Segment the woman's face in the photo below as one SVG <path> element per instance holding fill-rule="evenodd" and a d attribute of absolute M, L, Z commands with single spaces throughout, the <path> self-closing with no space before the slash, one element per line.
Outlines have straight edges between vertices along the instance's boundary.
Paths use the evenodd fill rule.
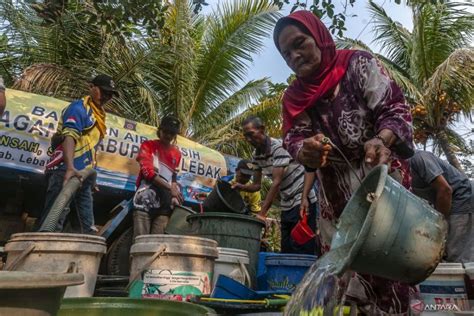
<path fill-rule="evenodd" d="M 289 25 L 284 27 L 279 36 L 278 40 L 279 42 L 280 52 L 287 64 L 295 73 L 298 77 L 305 78 L 310 77 L 319 69 L 321 61 L 321 51 L 317 46 L 314 38 L 301 31 L 297 26 Z"/>

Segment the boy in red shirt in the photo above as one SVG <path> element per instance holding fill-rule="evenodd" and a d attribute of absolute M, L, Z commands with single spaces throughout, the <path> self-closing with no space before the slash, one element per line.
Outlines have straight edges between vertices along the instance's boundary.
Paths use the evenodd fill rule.
<path fill-rule="evenodd" d="M 138 176 L 137 183 L 138 188 L 133 199 L 134 207 L 133 217 L 134 227 L 134 240 L 137 235 L 156 234 L 163 234 L 174 206 L 183 203 L 183 198 L 179 186 L 176 181 L 177 173 L 181 158 L 181 153 L 175 144 L 180 128 L 180 122 L 176 117 L 170 116 L 162 118 L 158 131 L 158 140 L 149 140 L 142 143 L 137 159 L 140 165 L 140 172 Z"/>

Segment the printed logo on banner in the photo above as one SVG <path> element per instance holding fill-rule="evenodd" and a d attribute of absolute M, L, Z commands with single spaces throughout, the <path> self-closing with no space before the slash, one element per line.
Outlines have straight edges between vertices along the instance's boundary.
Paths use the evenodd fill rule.
<path fill-rule="evenodd" d="M 136 131 L 137 125 L 137 123 L 133 121 L 125 120 L 124 127 L 124 128 L 129 130 Z"/>

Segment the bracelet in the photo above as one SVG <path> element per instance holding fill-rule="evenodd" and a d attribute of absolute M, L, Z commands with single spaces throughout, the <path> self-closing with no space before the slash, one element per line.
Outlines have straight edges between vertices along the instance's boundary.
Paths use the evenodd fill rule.
<path fill-rule="evenodd" d="M 386 140 L 381 136 L 378 134 L 373 137 L 374 138 L 381 140 L 382 144 L 387 148 L 389 148 L 389 145 L 388 145 Z"/>

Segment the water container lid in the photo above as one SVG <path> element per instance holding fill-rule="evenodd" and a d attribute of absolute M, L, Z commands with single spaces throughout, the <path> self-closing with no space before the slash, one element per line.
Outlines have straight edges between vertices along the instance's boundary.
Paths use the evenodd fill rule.
<path fill-rule="evenodd" d="M 311 266 L 317 260 L 317 256 L 312 255 L 294 254 L 276 254 L 272 255 L 268 255 L 265 259 L 265 265 L 272 266 Z"/>
<path fill-rule="evenodd" d="M 231 248 L 226 248 L 218 247 L 219 256 L 216 260 L 216 262 L 238 263 L 249 264 L 249 260 L 248 251 L 246 250 Z"/>
<path fill-rule="evenodd" d="M 439 274 L 463 274 L 466 272 L 465 271 L 461 263 L 439 263 L 432 275 Z"/>
<path fill-rule="evenodd" d="M 217 245 L 218 245 L 217 241 L 210 239 L 191 236 L 158 234 L 156 235 L 140 235 L 135 238 L 135 242 L 132 246 L 130 250 L 131 255 L 156 253 L 162 246 L 166 247 L 165 254 L 171 255 L 172 254 L 195 256 L 202 256 L 216 258 L 218 257 Z"/>
<path fill-rule="evenodd" d="M 468 263 L 464 263 L 465 270 L 466 269 L 474 269 L 474 262 L 466 262 Z"/>
<path fill-rule="evenodd" d="M 219 256 L 223 255 L 228 256 L 237 256 L 248 257 L 248 251 L 246 250 L 234 248 L 217 247 L 219 254 Z"/>

